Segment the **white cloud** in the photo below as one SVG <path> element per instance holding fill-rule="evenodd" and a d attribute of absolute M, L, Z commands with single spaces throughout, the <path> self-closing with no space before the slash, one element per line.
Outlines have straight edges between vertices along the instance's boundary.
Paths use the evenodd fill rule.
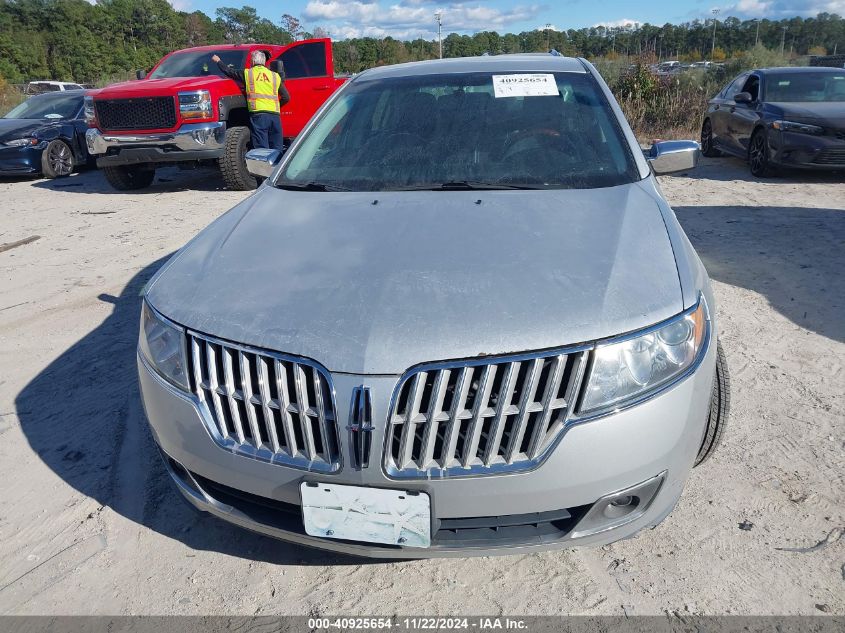
<path fill-rule="evenodd" d="M 628 27 L 633 28 L 637 24 L 641 24 L 644 22 L 642 20 L 638 20 L 632 19 L 625 18 L 617 20 L 606 21 L 592 25 L 593 28 L 597 28 L 603 26 L 609 28 L 626 28 Z"/>
<path fill-rule="evenodd" d="M 505 30 L 512 24 L 536 18 L 542 8 L 538 5 L 518 6 L 505 10 L 462 2 L 436 5 L 428 0 L 403 0 L 399 3 L 386 5 L 377 0 L 355 0 L 351 1 L 331 0 L 310 0 L 303 11 L 303 16 L 310 24 L 321 25 L 339 39 L 364 36 L 381 37 L 388 35 L 396 38 L 429 36 L 436 32 L 434 12 L 441 11 L 444 32 L 473 32 L 485 30 Z"/>

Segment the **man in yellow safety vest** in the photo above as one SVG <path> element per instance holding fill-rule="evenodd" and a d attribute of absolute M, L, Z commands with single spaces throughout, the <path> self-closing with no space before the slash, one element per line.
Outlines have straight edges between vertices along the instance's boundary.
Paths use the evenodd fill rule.
<path fill-rule="evenodd" d="M 217 55 L 212 56 L 212 59 L 226 76 L 236 81 L 245 94 L 250 115 L 251 138 L 253 148 L 263 148 L 283 150 L 283 135 L 280 114 L 280 109 L 290 101 L 290 96 L 285 86 L 283 77 L 266 67 L 266 54 L 256 50 L 251 53 L 251 67 L 240 71 L 225 65 Z"/>

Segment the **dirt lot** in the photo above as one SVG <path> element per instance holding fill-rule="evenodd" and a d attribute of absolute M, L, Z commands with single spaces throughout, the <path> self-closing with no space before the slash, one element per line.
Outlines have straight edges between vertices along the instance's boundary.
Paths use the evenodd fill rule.
<path fill-rule="evenodd" d="M 662 613 L 845 614 L 845 177 L 797 176 L 756 183 L 737 160 L 706 161 L 693 175 L 661 179 L 664 190 L 714 279 L 723 340 L 733 374 L 733 417 L 722 448 L 713 460 L 695 471 L 676 510 L 662 525 L 631 540 L 603 548 L 508 557 L 367 564 L 290 546 L 194 515 L 181 501 L 159 462 L 144 422 L 136 387 L 134 358 L 141 287 L 166 257 L 244 194 L 217 190 L 213 173 L 165 171 L 150 190 L 134 194 L 113 193 L 96 171 L 57 181 L 0 181 L 0 245 L 40 236 L 0 255 L 0 614 L 174 614 L 383 614 L 399 613 L 478 614 L 658 614 Z"/>

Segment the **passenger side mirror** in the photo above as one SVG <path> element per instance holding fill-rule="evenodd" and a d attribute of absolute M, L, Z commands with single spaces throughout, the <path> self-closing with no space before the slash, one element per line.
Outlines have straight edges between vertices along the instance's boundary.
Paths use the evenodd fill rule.
<path fill-rule="evenodd" d="M 738 92 L 734 97 L 734 102 L 738 104 L 741 103 L 747 104 L 753 101 L 752 95 L 748 92 Z"/>
<path fill-rule="evenodd" d="M 145 70 L 137 70 L 136 73 L 136 78 L 137 80 L 141 80 L 145 79 L 147 74 Z"/>
<path fill-rule="evenodd" d="M 277 59 L 269 63 L 269 69 L 275 72 L 281 76 L 284 81 L 285 78 L 284 65 L 282 61 Z"/>
<path fill-rule="evenodd" d="M 253 149 L 246 153 L 245 159 L 248 172 L 254 176 L 264 178 L 269 178 L 272 174 L 282 155 L 282 153 L 274 149 Z"/>
<path fill-rule="evenodd" d="M 680 140 L 682 141 L 667 141 L 655 142 L 645 155 L 655 174 L 666 174 L 689 170 L 697 166 L 700 156 L 700 148 L 698 143 L 694 141 Z"/>

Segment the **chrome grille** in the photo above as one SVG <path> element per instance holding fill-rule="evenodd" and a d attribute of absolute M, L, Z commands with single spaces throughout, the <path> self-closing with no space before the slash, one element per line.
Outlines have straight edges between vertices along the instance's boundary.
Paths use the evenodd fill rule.
<path fill-rule="evenodd" d="M 395 477 L 412 478 L 472 475 L 527 470 L 539 463 L 564 430 L 566 421 L 575 403 L 586 360 L 585 349 L 571 349 L 526 356 L 515 356 L 451 363 L 439 363 L 420 366 L 407 372 L 394 392 L 389 415 L 385 454 L 385 466 L 388 474 Z"/>
<path fill-rule="evenodd" d="M 191 332 L 189 336 L 192 390 L 204 406 L 213 425 L 209 425 L 215 440 L 224 447 L 241 454 L 263 460 L 316 471 L 333 472 L 340 468 L 340 459 L 333 388 L 327 371 L 309 360 L 237 345 Z"/>

